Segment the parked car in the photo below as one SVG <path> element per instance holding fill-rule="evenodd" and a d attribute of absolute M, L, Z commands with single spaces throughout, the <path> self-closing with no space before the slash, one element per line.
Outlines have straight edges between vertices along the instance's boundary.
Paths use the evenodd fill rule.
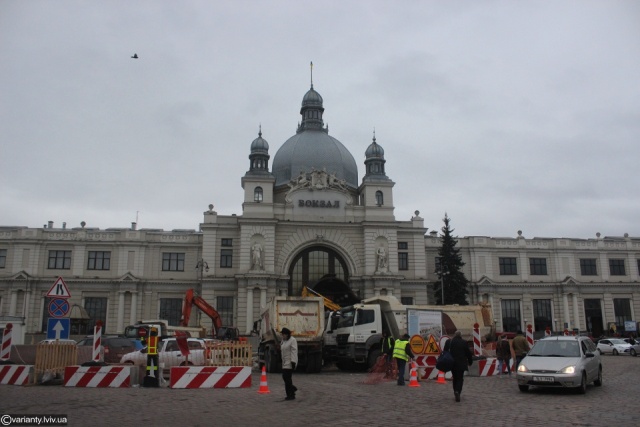
<path fill-rule="evenodd" d="M 640 353 L 640 341 L 630 338 L 624 340 L 629 343 L 631 346 L 630 350 L 630 354 L 635 357 Z"/>
<path fill-rule="evenodd" d="M 62 344 L 77 345 L 76 341 L 69 339 L 46 339 L 41 341 L 37 344 L 56 344 L 54 343 Z"/>
<path fill-rule="evenodd" d="M 597 345 L 598 351 L 602 354 L 611 354 L 615 355 L 624 354 L 629 354 L 632 347 L 631 345 L 620 338 L 606 338 L 600 340 Z"/>
<path fill-rule="evenodd" d="M 592 382 L 597 386 L 601 386 L 603 381 L 601 360 L 600 355 L 591 339 L 583 336 L 554 336 L 544 338 L 537 341 L 519 365 L 516 376 L 520 391 L 527 392 L 530 386 L 545 387 L 556 387 L 575 388 L 582 394 L 586 393 L 587 384 Z"/>
<path fill-rule="evenodd" d="M 101 336 L 101 344 L 104 362 L 115 364 L 119 363 L 123 356 L 131 352 L 135 351 L 135 345 L 127 338 L 116 336 Z M 79 346 L 93 346 L 94 338 L 92 334 L 77 342 Z"/>

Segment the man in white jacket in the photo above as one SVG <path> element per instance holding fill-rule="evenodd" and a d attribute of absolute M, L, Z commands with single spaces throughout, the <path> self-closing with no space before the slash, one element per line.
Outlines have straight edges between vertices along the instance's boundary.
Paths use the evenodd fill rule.
<path fill-rule="evenodd" d="M 298 362 L 298 348 L 296 339 L 291 336 L 291 331 L 287 328 L 283 328 L 281 332 L 283 339 L 280 350 L 281 352 L 283 378 L 285 385 L 286 396 L 285 400 L 294 400 L 297 389 L 293 384 L 292 379 L 292 374 L 295 369 Z"/>

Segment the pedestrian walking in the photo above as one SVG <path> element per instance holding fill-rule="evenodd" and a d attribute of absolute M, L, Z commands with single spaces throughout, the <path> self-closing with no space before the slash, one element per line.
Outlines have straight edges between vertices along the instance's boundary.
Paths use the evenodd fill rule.
<path fill-rule="evenodd" d="M 298 362 L 298 348 L 296 339 L 291 336 L 291 331 L 287 328 L 283 328 L 281 332 L 283 340 L 280 346 L 282 363 L 282 376 L 284 381 L 286 396 L 285 400 L 294 400 L 297 389 L 293 384 L 292 379 L 292 375 Z"/>
<path fill-rule="evenodd" d="M 515 367 L 516 373 L 520 363 L 530 349 L 529 345 L 521 330 L 518 330 L 516 336 L 512 342 L 513 349 L 516 359 L 516 363 Z"/>
<path fill-rule="evenodd" d="M 449 340 L 445 343 L 444 350 L 450 352 L 454 359 L 454 366 L 452 370 L 453 388 L 455 399 L 456 402 L 460 402 L 460 396 L 462 391 L 464 379 L 464 373 L 473 362 L 472 355 L 467 342 L 462 337 L 460 331 L 456 331 L 453 338 Z"/>
<path fill-rule="evenodd" d="M 414 358 L 409 341 L 410 337 L 408 334 L 404 334 L 402 338 L 395 340 L 393 352 L 393 357 L 397 364 L 398 374 L 397 381 L 397 385 L 401 386 L 405 386 L 405 367 L 408 360 Z"/>
<path fill-rule="evenodd" d="M 503 368 L 503 364 L 507 365 L 505 366 L 510 378 L 511 376 L 510 361 L 512 356 L 511 353 L 511 348 L 508 340 L 507 339 L 506 335 L 502 335 L 498 341 L 496 345 L 496 356 L 498 361 L 498 365 L 499 375 L 501 379 L 504 373 Z"/>

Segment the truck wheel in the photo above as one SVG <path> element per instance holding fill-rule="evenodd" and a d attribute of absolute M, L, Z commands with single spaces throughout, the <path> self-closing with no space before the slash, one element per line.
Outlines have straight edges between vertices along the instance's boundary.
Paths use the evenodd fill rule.
<path fill-rule="evenodd" d="M 276 373 L 280 371 L 279 358 L 275 352 L 270 348 L 272 347 L 267 347 L 265 351 L 265 363 L 267 372 L 272 373 Z"/>
<path fill-rule="evenodd" d="M 376 348 L 370 351 L 368 357 L 368 365 L 367 363 L 368 370 L 371 370 L 375 365 L 377 361 L 381 354 L 381 350 Z"/>
<path fill-rule="evenodd" d="M 322 369 L 323 361 L 322 354 L 321 353 L 317 353 L 312 356 L 313 363 L 313 367 L 312 372 L 315 373 L 319 373 Z"/>

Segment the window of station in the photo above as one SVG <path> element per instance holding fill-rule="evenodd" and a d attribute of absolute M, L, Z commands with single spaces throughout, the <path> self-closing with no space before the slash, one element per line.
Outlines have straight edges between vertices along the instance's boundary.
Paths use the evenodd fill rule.
<path fill-rule="evenodd" d="M 88 257 L 88 261 L 87 270 L 110 270 L 110 258 L 111 252 L 107 251 L 89 251 Z"/>
<path fill-rule="evenodd" d="M 530 266 L 530 275 L 547 275 L 547 262 L 546 258 L 529 258 Z"/>
<path fill-rule="evenodd" d="M 499 257 L 499 267 L 500 275 L 517 275 L 517 259 L 514 257 Z"/>
<path fill-rule="evenodd" d="M 170 326 L 179 326 L 182 314 L 182 298 L 160 298 L 160 307 L 159 318 L 162 319 L 167 320 Z"/>
<path fill-rule="evenodd" d="M 263 191 L 262 187 L 256 187 L 254 191 L 254 201 L 257 202 L 262 202 L 263 200 Z"/>
<path fill-rule="evenodd" d="M 184 253 L 163 253 L 162 267 L 162 271 L 184 271 L 184 267 L 185 255 Z"/>
<path fill-rule="evenodd" d="M 625 260 L 623 259 L 609 259 L 610 275 L 615 276 L 624 276 L 626 275 L 625 268 Z"/>
<path fill-rule="evenodd" d="M 293 262 L 290 271 L 289 295 L 300 295 L 302 291 L 303 286 L 312 286 L 320 280 L 324 276 L 328 274 L 335 275 L 337 279 L 348 282 L 348 275 L 346 265 L 340 256 L 332 250 L 327 248 L 310 248 L 299 254 Z"/>
<path fill-rule="evenodd" d="M 586 276 L 593 276 L 597 275 L 597 264 L 596 259 L 580 259 L 580 265 L 581 275 Z"/>
<path fill-rule="evenodd" d="M 48 269 L 70 269 L 71 261 L 71 251 L 57 250 L 50 250 L 49 253 L 48 265 Z"/>

